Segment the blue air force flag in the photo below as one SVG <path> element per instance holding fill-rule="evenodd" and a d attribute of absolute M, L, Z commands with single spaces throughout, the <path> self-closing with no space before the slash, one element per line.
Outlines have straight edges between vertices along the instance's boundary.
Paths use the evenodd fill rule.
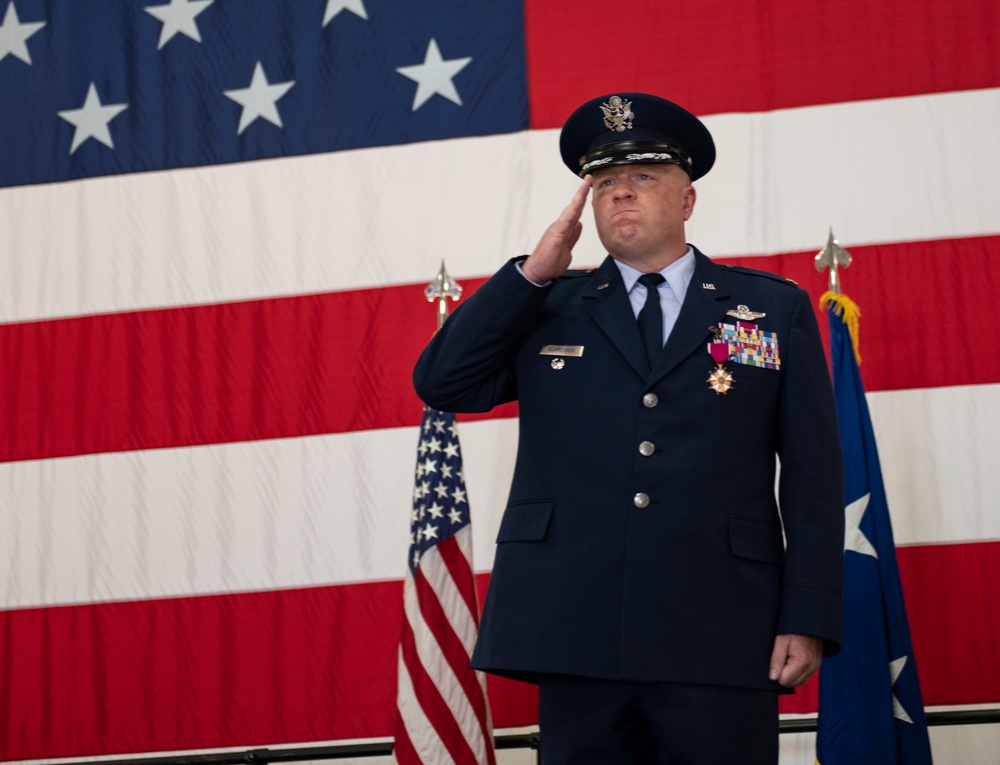
<path fill-rule="evenodd" d="M 856 326 L 858 307 L 849 299 L 827 293 L 822 300 L 829 303 L 830 338 L 833 376 L 845 470 L 846 512 L 843 646 L 838 656 L 824 660 L 821 674 L 817 754 L 818 765 L 922 765 L 932 763 L 924 711 L 895 552 L 892 530 L 872 426 L 848 325 Z"/>

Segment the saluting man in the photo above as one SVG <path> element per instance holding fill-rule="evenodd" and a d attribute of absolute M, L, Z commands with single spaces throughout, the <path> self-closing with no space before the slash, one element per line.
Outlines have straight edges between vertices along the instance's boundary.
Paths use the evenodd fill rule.
<path fill-rule="evenodd" d="M 774 765 L 778 758 L 777 693 L 804 683 L 839 646 L 844 529 L 842 471 L 833 395 L 816 321 L 806 291 L 773 274 L 714 263 L 686 241 L 685 227 L 698 197 L 692 183 L 712 168 L 716 147 L 707 129 L 695 116 L 670 101 L 639 92 L 597 97 L 576 110 L 563 126 L 559 145 L 564 163 L 585 181 L 530 255 L 510 261 L 455 312 L 426 348 L 415 369 L 415 388 L 426 403 L 449 412 L 485 411 L 510 400 L 520 401 L 519 451 L 472 666 L 539 684 L 540 743 L 544 765 L 639 763 Z M 609 256 L 596 271 L 568 271 L 586 200 L 591 191 L 596 228 Z M 776 459 L 781 463 L 775 500 Z"/>

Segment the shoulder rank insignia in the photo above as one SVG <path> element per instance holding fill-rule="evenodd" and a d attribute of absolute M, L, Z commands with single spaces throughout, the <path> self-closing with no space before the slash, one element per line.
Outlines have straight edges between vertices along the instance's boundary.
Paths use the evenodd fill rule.
<path fill-rule="evenodd" d="M 765 317 L 767 313 L 750 311 L 747 306 L 741 304 L 734 310 L 729 310 L 726 315 L 734 317 L 744 321 L 751 321 L 756 319 Z"/>

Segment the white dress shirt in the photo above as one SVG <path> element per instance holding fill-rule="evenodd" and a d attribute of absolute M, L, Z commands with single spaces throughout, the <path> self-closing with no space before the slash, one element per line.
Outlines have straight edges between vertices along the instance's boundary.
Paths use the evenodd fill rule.
<path fill-rule="evenodd" d="M 665 344 L 676 322 L 685 295 L 695 270 L 695 259 L 693 249 L 689 246 L 687 252 L 680 258 L 659 272 L 666 280 L 657 287 L 663 318 L 663 336 Z M 628 294 L 634 315 L 637 317 L 646 300 L 647 288 L 637 281 L 643 272 L 615 259 Z"/>

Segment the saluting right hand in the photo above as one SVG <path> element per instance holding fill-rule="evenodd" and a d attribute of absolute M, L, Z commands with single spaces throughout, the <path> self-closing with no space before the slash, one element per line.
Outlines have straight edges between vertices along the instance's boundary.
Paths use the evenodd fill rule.
<path fill-rule="evenodd" d="M 591 176 L 587 175 L 568 206 L 564 209 L 558 219 L 547 228 L 533 252 L 521 265 L 522 272 L 531 281 L 540 284 L 556 279 L 566 271 L 572 260 L 572 249 L 580 237 L 582 226 L 580 219 L 591 185 Z"/>

